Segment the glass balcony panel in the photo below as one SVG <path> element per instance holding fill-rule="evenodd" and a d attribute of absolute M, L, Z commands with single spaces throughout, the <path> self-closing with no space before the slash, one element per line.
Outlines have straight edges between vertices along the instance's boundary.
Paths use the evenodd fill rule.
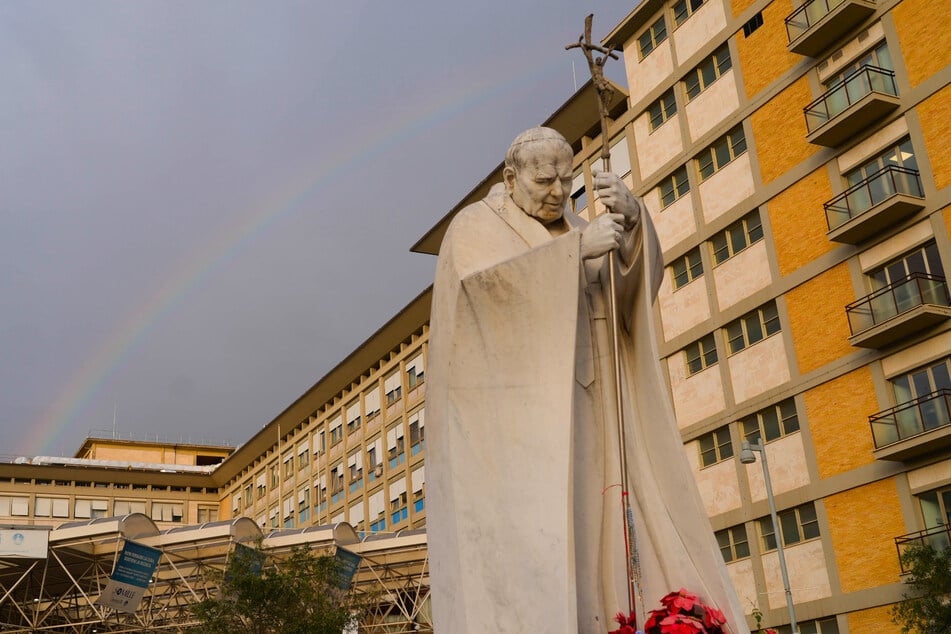
<path fill-rule="evenodd" d="M 883 447 L 898 442 L 899 438 L 897 426 L 890 421 L 872 421 L 871 425 L 875 447 Z"/>
<path fill-rule="evenodd" d="M 871 314 L 871 320 L 873 324 L 881 323 L 897 315 L 899 311 L 896 300 L 896 295 L 889 292 L 885 292 L 873 297 L 869 302 Z"/>

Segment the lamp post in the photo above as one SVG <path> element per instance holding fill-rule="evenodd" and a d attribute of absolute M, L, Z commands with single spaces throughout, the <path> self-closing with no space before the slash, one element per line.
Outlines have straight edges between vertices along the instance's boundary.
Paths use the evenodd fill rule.
<path fill-rule="evenodd" d="M 777 548 L 778 556 L 791 628 L 791 634 L 799 634 L 791 592 L 784 552 L 783 540 L 780 530 L 769 472 L 765 448 L 760 439 L 753 445 L 743 439 L 740 460 L 741 464 L 751 464 L 756 462 L 756 457 L 753 452 L 759 452 L 761 456 L 765 486 Z"/>

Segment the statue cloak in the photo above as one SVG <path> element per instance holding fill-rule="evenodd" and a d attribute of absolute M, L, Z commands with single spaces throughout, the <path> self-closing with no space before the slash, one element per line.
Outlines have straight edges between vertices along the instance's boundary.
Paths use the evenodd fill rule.
<path fill-rule="evenodd" d="M 454 219 L 442 243 L 434 285 L 427 394 L 427 525 L 435 634 L 523 634 L 528 632 L 602 634 L 616 627 L 612 616 L 627 609 L 626 572 L 612 359 L 609 347 L 607 257 L 582 262 L 579 247 L 584 220 L 566 213 L 565 226 L 554 232 L 518 209 L 498 185 L 485 200 L 466 207 Z M 659 364 L 650 308 L 663 275 L 662 254 L 649 216 L 644 212 L 639 230 L 628 234 L 615 260 L 624 412 L 629 478 L 642 576 L 638 624 L 664 595 L 684 587 L 723 611 L 734 634 L 749 632 L 721 557 L 687 461 Z"/>

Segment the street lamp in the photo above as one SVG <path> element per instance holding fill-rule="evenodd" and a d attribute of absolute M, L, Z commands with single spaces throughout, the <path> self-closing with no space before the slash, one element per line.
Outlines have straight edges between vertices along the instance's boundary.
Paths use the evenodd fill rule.
<path fill-rule="evenodd" d="M 792 597 L 784 553 L 783 540 L 780 530 L 769 472 L 765 448 L 760 440 L 751 445 L 748 440 L 743 440 L 740 460 L 741 464 L 751 464 L 756 462 L 756 458 L 753 452 L 760 452 L 764 476 L 765 488 L 769 505 L 774 534 L 777 545 L 778 556 L 791 628 L 791 634 L 798 634 L 798 629 Z"/>

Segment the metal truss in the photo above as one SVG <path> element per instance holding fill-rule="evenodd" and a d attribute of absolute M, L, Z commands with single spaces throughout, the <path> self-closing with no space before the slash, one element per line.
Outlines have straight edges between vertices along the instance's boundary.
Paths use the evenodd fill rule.
<path fill-rule="evenodd" d="M 378 534 L 362 538 L 347 524 L 274 532 L 264 536 L 251 519 L 246 518 L 171 529 L 161 533 L 151 520 L 140 513 L 118 518 L 106 518 L 64 525 L 50 531 L 48 557 L 44 560 L 0 558 L 0 632 L 12 634 L 43 632 L 79 634 L 150 632 L 181 632 L 197 624 L 190 607 L 218 592 L 218 580 L 237 543 L 258 544 L 263 550 L 279 555 L 296 547 L 329 550 L 343 547 L 363 557 L 354 581 L 355 593 L 374 607 L 358 630 L 367 634 L 401 634 L 432 633 L 426 537 L 424 531 L 405 531 L 393 534 Z M 95 603 L 107 584 L 125 540 L 132 540 L 159 549 L 162 557 L 138 610 L 128 615 Z"/>

